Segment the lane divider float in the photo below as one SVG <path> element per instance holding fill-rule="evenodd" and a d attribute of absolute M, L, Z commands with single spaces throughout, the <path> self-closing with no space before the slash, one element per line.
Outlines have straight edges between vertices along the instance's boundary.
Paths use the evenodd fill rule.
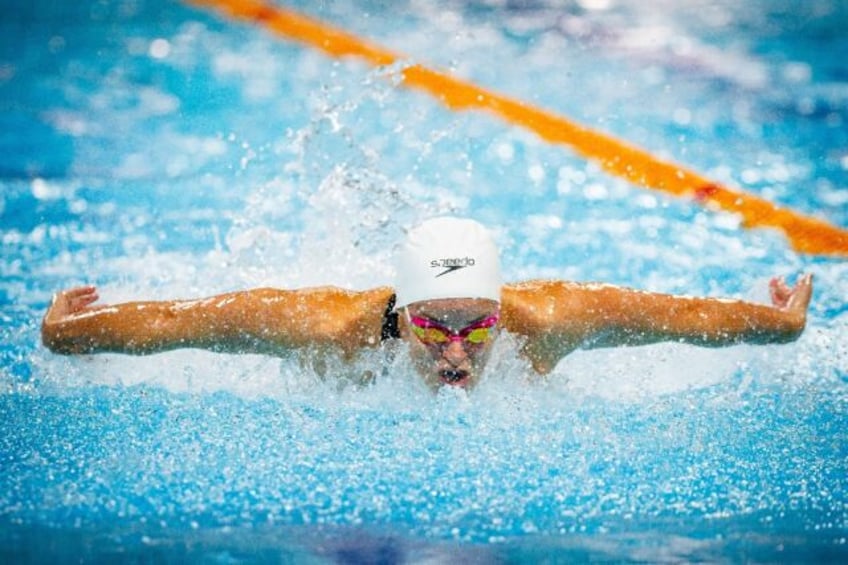
<path fill-rule="evenodd" d="M 488 111 L 510 123 L 532 131 L 548 142 L 567 146 L 580 155 L 599 164 L 606 171 L 641 186 L 692 199 L 710 209 L 718 209 L 740 215 L 745 228 L 763 227 L 780 229 L 784 233 L 795 250 L 806 254 L 848 257 L 848 232 L 827 222 L 780 207 L 758 196 L 734 190 L 679 165 L 662 160 L 644 150 L 553 113 L 480 87 L 474 84 L 418 64 L 411 64 L 398 70 L 402 78 L 400 84 L 429 94 L 452 110 L 478 109 Z M 357 57 L 378 68 L 410 60 L 340 29 L 294 11 L 259 0 L 187 0 L 192 4 L 215 9 L 231 18 L 248 21 L 286 38 L 320 50 L 333 57 Z"/>

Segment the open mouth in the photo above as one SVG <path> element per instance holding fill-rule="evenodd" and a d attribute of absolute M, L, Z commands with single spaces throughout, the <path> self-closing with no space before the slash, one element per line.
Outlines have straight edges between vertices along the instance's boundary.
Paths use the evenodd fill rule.
<path fill-rule="evenodd" d="M 453 369 L 439 371 L 440 380 L 445 384 L 452 386 L 463 386 L 467 381 L 469 377 L 468 371 Z"/>

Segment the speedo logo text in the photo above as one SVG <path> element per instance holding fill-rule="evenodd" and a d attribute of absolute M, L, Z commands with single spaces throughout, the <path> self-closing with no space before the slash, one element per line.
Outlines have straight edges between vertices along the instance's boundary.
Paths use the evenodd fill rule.
<path fill-rule="evenodd" d="M 445 269 L 434 276 L 437 277 L 444 275 L 466 267 L 474 266 L 475 262 L 474 258 L 468 257 L 464 257 L 462 258 L 445 258 L 432 260 L 430 263 L 430 267 L 436 269 Z"/>

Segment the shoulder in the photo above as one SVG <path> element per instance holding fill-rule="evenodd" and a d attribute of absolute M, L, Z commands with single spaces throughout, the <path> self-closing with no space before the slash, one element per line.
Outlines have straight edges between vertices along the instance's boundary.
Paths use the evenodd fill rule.
<path fill-rule="evenodd" d="M 562 306 L 571 300 L 579 299 L 585 291 L 586 284 L 562 280 L 545 280 L 539 279 L 507 284 L 502 287 L 502 308 L 508 311 L 513 310 L 517 312 L 547 307 Z"/>
<path fill-rule="evenodd" d="M 557 279 L 534 279 L 515 283 L 506 284 L 501 288 L 505 296 L 519 296 L 525 298 L 536 298 L 556 296 L 577 295 L 588 293 L 595 293 L 618 288 L 614 285 L 595 282 L 580 282 Z"/>
<path fill-rule="evenodd" d="M 394 296 L 394 290 L 390 287 L 379 287 L 363 290 L 352 290 L 331 286 L 309 288 L 298 291 L 297 301 L 301 308 L 307 308 L 313 313 L 321 313 L 323 318 L 322 324 L 327 325 L 331 333 L 340 332 L 357 336 L 365 342 L 372 343 L 374 334 L 379 336 L 388 307 Z"/>
<path fill-rule="evenodd" d="M 381 287 L 364 290 L 352 290 L 331 286 L 298 288 L 296 289 L 257 288 L 215 298 L 215 303 L 254 317 L 259 321 L 275 320 L 283 326 L 303 325 L 303 320 L 308 320 L 311 328 L 320 333 L 358 326 L 370 327 L 380 322 L 393 293 L 391 287 Z"/>
<path fill-rule="evenodd" d="M 565 308 L 584 307 L 596 302 L 605 300 L 609 295 L 620 293 L 621 289 L 611 284 L 591 282 L 580 282 L 552 279 L 548 280 L 539 279 L 504 285 L 502 289 L 502 303 L 507 307 L 525 308 L 546 306 L 550 308 Z"/>
<path fill-rule="evenodd" d="M 577 325 L 585 332 L 587 322 L 591 323 L 602 301 L 608 285 L 560 280 L 544 280 L 540 279 L 505 285 L 502 290 L 502 299 L 501 308 L 505 326 L 509 329 L 530 335 L 565 329 L 571 330 Z"/>
<path fill-rule="evenodd" d="M 272 323 L 286 334 L 297 335 L 299 342 L 317 345 L 330 345 L 341 348 L 345 355 L 350 355 L 364 347 L 373 347 L 379 345 L 383 320 L 388 304 L 394 293 L 391 287 L 380 287 L 364 290 L 351 290 L 333 286 L 323 286 L 289 290 L 266 288 L 251 291 L 255 300 L 262 302 L 266 307 L 256 309 L 262 311 L 267 323 Z"/>
<path fill-rule="evenodd" d="M 394 293 L 392 287 L 380 287 L 363 290 L 352 290 L 334 286 L 317 286 L 294 289 L 283 289 L 267 287 L 253 289 L 242 293 L 254 299 L 268 302 L 289 301 L 295 301 L 307 307 L 312 307 L 322 305 L 331 306 L 335 304 L 342 306 L 348 306 L 360 304 L 386 304 Z"/>
<path fill-rule="evenodd" d="M 509 331 L 527 337 L 522 351 L 537 371 L 543 374 L 548 372 L 566 355 L 580 346 L 595 333 L 602 315 L 599 298 L 605 291 L 605 285 L 557 280 L 532 280 L 515 284 L 506 285 L 502 290 L 501 310 L 503 325 Z"/>

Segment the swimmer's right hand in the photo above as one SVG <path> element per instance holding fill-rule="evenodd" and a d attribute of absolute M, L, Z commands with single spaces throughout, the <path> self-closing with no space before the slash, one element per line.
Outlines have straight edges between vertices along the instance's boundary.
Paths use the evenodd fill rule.
<path fill-rule="evenodd" d="M 77 314 L 91 310 L 90 305 L 98 300 L 99 296 L 95 287 L 90 285 L 73 288 L 59 292 L 54 295 L 53 300 L 44 318 L 44 324 L 59 323 Z"/>

